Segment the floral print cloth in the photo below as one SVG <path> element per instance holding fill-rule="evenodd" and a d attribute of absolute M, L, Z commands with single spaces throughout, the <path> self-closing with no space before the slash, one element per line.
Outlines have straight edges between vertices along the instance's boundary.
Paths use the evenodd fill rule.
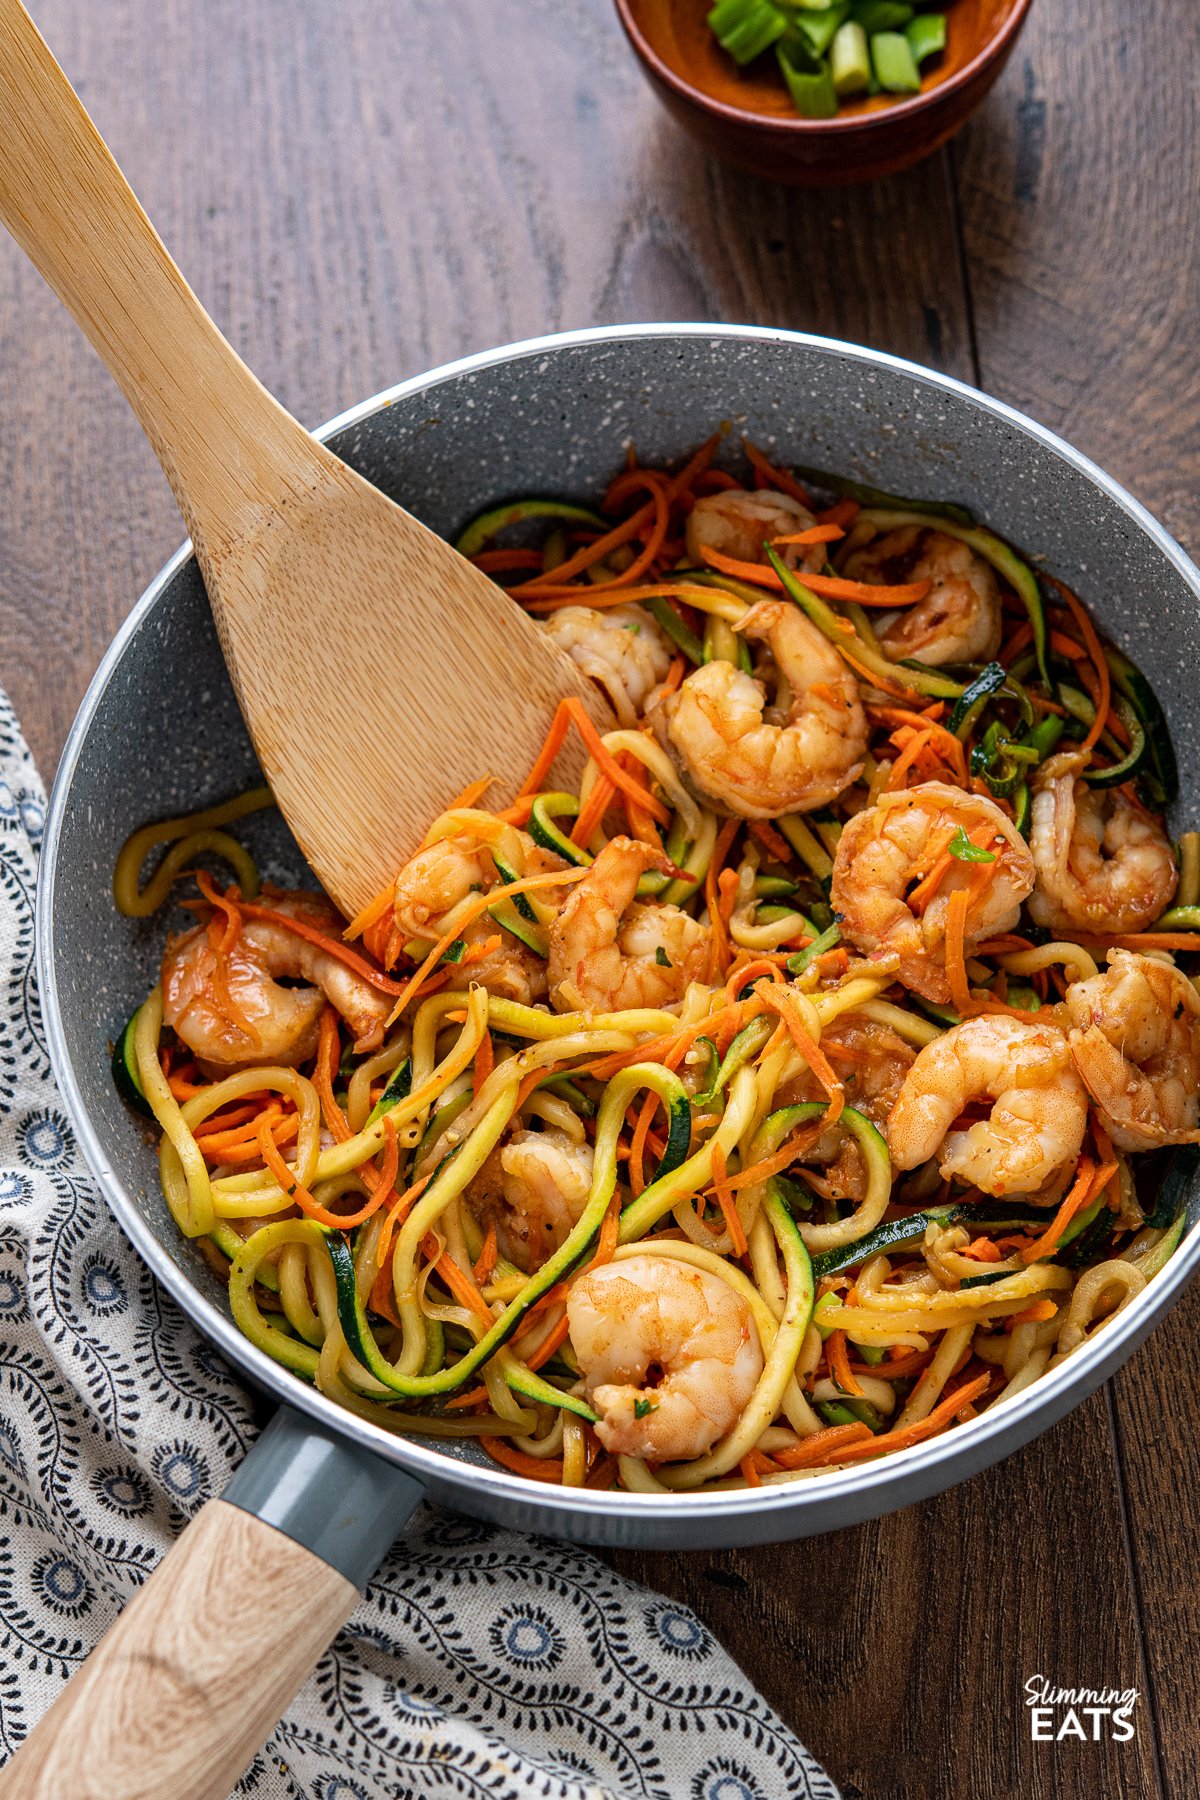
<path fill-rule="evenodd" d="M 452 1800 L 838 1800 L 833 1783 L 688 1610 L 625 1581 L 581 1548 L 531 1539 L 426 1507 L 391 1551 L 360 1605 L 235 1791 L 262 1800 Z M 33 957 L 36 860 L 45 811 L 45 794 L 7 702 L 0 697 L 0 1763 L 11 1755 L 193 1513 L 226 1483 L 257 1429 L 250 1395 L 149 1275 L 113 1221 L 80 1155 L 53 1080 L 40 1023 Z"/>

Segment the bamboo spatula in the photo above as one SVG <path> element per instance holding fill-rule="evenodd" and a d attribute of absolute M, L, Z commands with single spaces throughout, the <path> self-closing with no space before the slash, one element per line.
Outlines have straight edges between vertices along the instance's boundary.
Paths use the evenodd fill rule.
<path fill-rule="evenodd" d="M 386 885 L 450 797 L 483 773 L 500 777 L 491 796 L 509 794 L 533 762 L 561 696 L 577 695 L 603 730 L 613 722 L 597 692 L 566 656 L 476 568 L 323 447 L 268 394 L 215 327 L 186 283 L 19 0 L 0 0 L 0 217 L 98 351 L 131 405 L 167 476 L 193 541 L 237 696 L 267 780 L 305 856 L 333 901 L 352 916 Z M 580 770 L 568 745 L 562 770 L 568 778 Z"/>

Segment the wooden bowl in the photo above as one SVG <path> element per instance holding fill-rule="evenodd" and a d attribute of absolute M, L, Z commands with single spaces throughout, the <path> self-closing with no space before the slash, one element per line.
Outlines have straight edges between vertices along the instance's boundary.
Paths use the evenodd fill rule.
<path fill-rule="evenodd" d="M 684 128 L 715 155 L 762 178 L 797 185 L 843 185 L 875 179 L 909 167 L 947 141 L 964 124 L 1002 72 L 1026 18 L 1032 0 L 947 0 L 948 43 L 919 93 L 905 98 L 881 95 L 847 103 L 832 120 L 814 120 L 797 115 L 769 57 L 748 71 L 739 70 L 720 46 L 705 20 L 712 0 L 615 0 L 618 15 L 642 66 L 663 103 Z"/>

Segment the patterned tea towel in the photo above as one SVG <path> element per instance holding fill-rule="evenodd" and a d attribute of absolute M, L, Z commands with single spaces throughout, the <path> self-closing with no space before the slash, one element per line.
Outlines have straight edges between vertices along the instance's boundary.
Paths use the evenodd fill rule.
<path fill-rule="evenodd" d="M 532 1539 L 425 1507 L 388 1556 L 368 1593 L 235 1792 L 263 1800 L 633 1800 L 839 1800 L 833 1783 L 687 1609 L 621 1579 L 583 1549 Z M 250 1397 L 155 1282 L 120 1233 L 83 1163 L 51 1075 L 41 1025 L 33 964 L 35 864 L 46 797 L 9 705 L 0 693 L 0 1763 L 9 1757 L 197 1508 L 223 1487 L 256 1431 Z"/>

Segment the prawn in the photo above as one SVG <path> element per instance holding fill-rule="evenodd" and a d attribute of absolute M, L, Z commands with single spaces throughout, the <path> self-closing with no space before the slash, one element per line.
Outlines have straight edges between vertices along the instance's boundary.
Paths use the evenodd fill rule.
<path fill-rule="evenodd" d="M 671 666 L 673 650 L 665 634 L 645 610 L 631 604 L 602 610 L 582 606 L 568 606 L 552 614 L 541 628 L 565 650 L 581 670 L 601 686 L 611 702 L 620 724 L 628 729 L 638 724 L 652 691 L 665 680 Z"/>
<path fill-rule="evenodd" d="M 693 670 L 678 690 L 653 709 L 664 723 L 666 738 L 696 789 L 739 817 L 768 818 L 825 805 L 855 781 L 862 771 L 868 729 L 855 678 L 838 652 L 796 606 L 780 601 L 764 601 L 750 608 L 737 627 L 743 637 L 768 644 L 777 678 L 776 704 L 768 707 L 765 683 L 719 659 Z"/>
<path fill-rule="evenodd" d="M 844 936 L 867 956 L 896 955 L 898 979 L 909 989 L 941 1005 L 951 998 L 945 966 L 946 915 L 952 894 L 965 890 L 969 896 L 964 936 L 966 955 L 981 939 L 1011 930 L 1019 918 L 1021 904 L 1034 885 L 1034 861 L 1012 822 L 992 800 L 943 783 L 931 782 L 888 794 L 847 822 L 835 852 L 830 901 Z M 948 864 L 920 914 L 914 912 L 907 897 L 946 853 L 960 829 L 995 860 L 986 864 L 947 857 Z"/>
<path fill-rule="evenodd" d="M 1200 998 L 1188 977 L 1169 963 L 1119 949 L 1108 952 L 1108 968 L 1094 977 L 1070 984 L 1063 1006 L 1070 1023 L 1069 1040 L 1076 1067 L 1100 1111 L 1103 1123 L 1117 1149 L 1128 1151 L 1148 1150 L 1167 1144 L 1200 1141 Z"/>
<path fill-rule="evenodd" d="M 334 1006 L 353 1034 L 357 1051 L 373 1050 L 381 1040 L 392 1002 L 341 961 L 272 920 L 244 919 L 232 946 L 225 949 L 211 943 L 207 923 L 168 940 L 161 971 L 165 1022 L 204 1065 L 221 1071 L 263 1065 L 299 1066 L 316 1053 L 321 1015 L 327 1003 Z M 271 909 L 336 937 L 344 924 L 332 905 L 317 893 L 296 891 L 270 896 Z M 303 986 L 283 987 L 282 981 L 303 982 Z"/>
<path fill-rule="evenodd" d="M 1106 792 L 1091 788 L 1081 777 L 1084 762 L 1077 753 L 1051 757 L 1039 772 L 1032 801 L 1029 843 L 1038 878 L 1028 906 L 1035 923 L 1059 932 L 1094 931 L 1109 936 L 1142 930 L 1168 907 L 1176 889 L 1178 874 L 1172 847 L 1159 821 L 1122 790 Z"/>
<path fill-rule="evenodd" d="M 461 812 L 462 829 L 424 844 L 400 871 L 395 880 L 393 907 L 394 925 L 404 938 L 437 939 L 453 927 L 455 909 L 501 883 L 490 840 L 479 832 L 494 832 L 495 822 L 487 815 L 478 815 L 479 827 L 473 829 L 471 812 Z M 481 958 L 444 966 L 449 972 L 448 986 L 457 992 L 477 983 L 492 993 L 527 1005 L 546 996 L 546 961 L 504 931 L 500 945 Z M 527 834 L 510 827 L 504 829 L 502 843 L 524 875 L 565 867 L 561 859 L 537 845 Z M 469 920 L 460 932 L 467 953 L 495 936 L 498 927 L 487 915 Z"/>
<path fill-rule="evenodd" d="M 689 983 L 704 976 L 710 937 L 705 927 L 675 905 L 634 904 L 639 877 L 649 868 L 668 872 L 672 866 L 661 852 L 638 840 L 616 836 L 601 851 L 587 875 L 573 889 L 550 927 L 548 977 L 551 1004 L 559 1011 L 617 1011 L 628 1008 L 660 1008 L 681 1000 Z"/>
<path fill-rule="evenodd" d="M 532 1272 L 560 1247 L 583 1212 L 591 1188 L 593 1151 L 591 1144 L 574 1142 L 563 1130 L 551 1125 L 539 1131 L 519 1129 L 503 1144 L 492 1151 L 464 1193 L 465 1202 L 481 1224 L 495 1223 L 499 1252 L 522 1269 Z"/>
<path fill-rule="evenodd" d="M 794 497 L 769 490 L 752 491 L 732 488 L 699 498 L 688 517 L 686 525 L 686 546 L 689 558 L 696 565 L 702 564 L 704 547 L 743 562 L 766 562 L 763 543 L 806 531 L 817 523 L 814 515 Z M 817 573 L 825 566 L 827 546 L 819 543 L 812 545 L 783 544 L 778 547 L 783 562 L 800 572 Z"/>
<path fill-rule="evenodd" d="M 842 571 L 849 579 L 888 585 L 930 581 L 930 590 L 924 599 L 900 611 L 880 615 L 875 628 L 882 650 L 893 660 L 916 658 L 929 665 L 992 660 L 999 647 L 1003 630 L 1000 587 L 992 567 L 959 539 L 929 527 L 903 526 L 889 532 L 846 557 Z"/>
<path fill-rule="evenodd" d="M 848 1013 L 839 1016 L 821 1035 L 821 1048 L 842 1080 L 846 1104 L 863 1114 L 882 1131 L 917 1053 L 888 1026 Z M 858 1144 L 850 1134 L 836 1126 L 825 1132 L 800 1157 L 801 1164 L 819 1166 L 825 1173 L 821 1191 L 834 1200 L 849 1198 L 861 1203 L 867 1192 L 867 1170 Z M 827 1091 L 808 1069 L 801 1076 L 778 1091 L 772 1106 L 828 1100 Z"/>
<path fill-rule="evenodd" d="M 1027 1023 L 1003 1016 L 981 1016 L 953 1027 L 919 1051 L 887 1120 L 886 1137 L 894 1164 L 909 1170 L 937 1155 L 943 1179 L 955 1177 L 991 1195 L 1037 1194 L 1078 1157 L 1087 1121 L 1087 1094 L 1075 1069 L 1066 1035 L 1051 1024 Z M 989 1117 L 957 1130 L 951 1128 L 967 1107 L 981 1100 L 992 1101 Z"/>
<path fill-rule="evenodd" d="M 671 1462 L 701 1456 L 732 1429 L 750 1401 L 763 1369 L 762 1349 L 749 1306 L 721 1277 L 673 1259 L 642 1253 L 590 1269 L 573 1282 L 566 1301 L 569 1332 L 590 1401 L 598 1413 L 597 1434 L 609 1453 Z"/>

